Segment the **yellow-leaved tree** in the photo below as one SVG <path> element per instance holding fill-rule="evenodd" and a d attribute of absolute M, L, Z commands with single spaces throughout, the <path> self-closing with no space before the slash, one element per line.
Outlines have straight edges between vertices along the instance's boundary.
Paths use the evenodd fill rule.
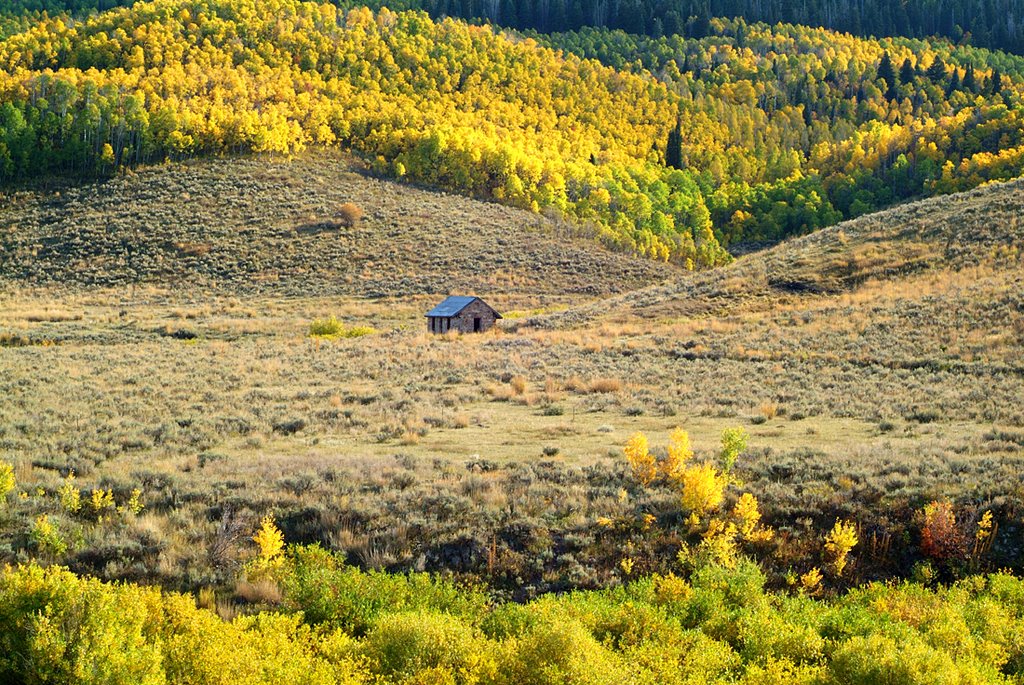
<path fill-rule="evenodd" d="M 679 484 L 682 480 L 683 473 L 689 461 L 693 457 L 693 453 L 688 432 L 681 428 L 676 427 L 669 436 L 666 459 L 660 464 L 662 476 L 669 482 Z"/>
<path fill-rule="evenodd" d="M 841 576 L 847 565 L 849 553 L 858 542 L 856 527 L 854 523 L 837 520 L 831 531 L 825 537 L 825 549 L 829 557 L 832 570 L 836 577 Z"/>
<path fill-rule="evenodd" d="M 259 548 L 258 556 L 254 561 L 252 567 L 255 572 L 262 573 L 271 571 L 279 567 L 283 561 L 284 538 L 283 534 L 276 525 L 274 519 L 271 515 L 265 515 L 261 521 L 260 527 L 252 538 L 257 544 Z"/>
<path fill-rule="evenodd" d="M 636 432 L 629 440 L 624 449 L 627 460 L 632 468 L 633 476 L 641 485 L 648 486 L 656 479 L 658 472 L 656 459 L 649 451 L 649 445 L 647 437 L 641 432 Z"/>

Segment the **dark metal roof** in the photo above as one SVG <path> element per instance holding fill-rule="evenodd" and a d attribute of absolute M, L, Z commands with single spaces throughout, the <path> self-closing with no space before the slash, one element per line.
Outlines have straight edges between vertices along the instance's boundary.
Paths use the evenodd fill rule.
<path fill-rule="evenodd" d="M 473 296 L 449 296 L 437 306 L 428 312 L 425 316 L 430 317 L 448 317 L 455 316 L 471 303 L 480 298 Z M 501 318 L 499 314 L 495 311 L 497 318 Z"/>

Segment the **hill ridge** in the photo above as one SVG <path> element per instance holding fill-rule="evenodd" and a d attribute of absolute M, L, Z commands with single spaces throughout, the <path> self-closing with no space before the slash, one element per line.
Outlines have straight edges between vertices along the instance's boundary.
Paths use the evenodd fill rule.
<path fill-rule="evenodd" d="M 969 191 L 906 203 L 786 240 L 768 249 L 742 256 L 726 267 L 690 274 L 559 312 L 522 320 L 518 325 L 542 328 L 578 327 L 606 317 L 616 318 L 650 312 L 661 306 L 663 317 L 671 314 L 693 316 L 723 312 L 754 300 L 787 300 L 817 295 L 835 295 L 850 291 L 869 279 L 882 280 L 909 276 L 942 267 L 959 269 L 1005 258 L 1011 264 L 1020 261 L 1024 253 L 1024 178 L 1013 181 L 989 184 Z M 972 219 L 978 216 L 994 215 L 993 219 L 980 223 Z M 737 288 L 734 283 L 742 281 L 744 288 Z M 819 264 L 824 270 L 814 271 Z"/>

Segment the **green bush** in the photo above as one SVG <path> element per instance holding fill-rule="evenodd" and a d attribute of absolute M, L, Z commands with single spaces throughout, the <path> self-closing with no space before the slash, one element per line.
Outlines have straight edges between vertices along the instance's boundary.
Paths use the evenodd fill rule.
<path fill-rule="evenodd" d="M 534 625 L 518 639 L 508 641 L 494 683 L 498 685 L 617 685 L 630 681 L 629 670 L 622 659 L 596 640 L 592 634 L 578 621 L 552 616 Z"/>
<path fill-rule="evenodd" d="M 33 564 L 0 570 L 0 682 L 87 685 L 210 683 L 350 685 L 361 683 L 443 685 L 637 685 L 733 683 L 830 685 L 1009 684 L 1021 682 L 1024 647 L 1024 581 L 1006 574 L 971 577 L 951 587 L 932 589 L 914 583 L 869 585 L 828 601 L 765 591 L 763 576 L 750 561 L 732 569 L 706 565 L 687 582 L 675 576 L 653 576 L 607 590 L 543 596 L 526 604 L 494 603 L 481 591 L 426 574 L 392 575 L 346 567 L 342 558 L 317 547 L 291 548 L 277 573 L 287 598 L 283 609 L 226 620 L 196 605 L 194 597 L 128 584 L 112 584 Z"/>
<path fill-rule="evenodd" d="M 316 319 L 309 324 L 309 333 L 310 337 L 314 337 L 331 339 L 336 338 L 355 338 L 373 334 L 377 332 L 373 327 L 362 325 L 347 327 L 333 315 L 323 319 Z"/>
<path fill-rule="evenodd" d="M 282 584 L 287 602 L 293 607 L 304 612 L 307 621 L 314 624 L 324 623 L 356 635 L 363 635 L 375 626 L 382 614 L 419 610 L 445 611 L 473 625 L 478 625 L 491 604 L 486 594 L 475 588 L 457 585 L 452 582 L 425 574 L 391 574 L 379 571 L 364 571 L 345 565 L 343 556 L 333 554 L 317 546 L 290 548 Z"/>
<path fill-rule="evenodd" d="M 475 683 L 481 678 L 493 678 L 495 673 L 494 649 L 481 634 L 452 615 L 431 611 L 414 611 L 388 615 L 382 619 L 367 636 L 361 650 L 375 673 L 397 680 L 408 679 L 426 671 L 442 680 L 446 679 L 456 683 Z"/>

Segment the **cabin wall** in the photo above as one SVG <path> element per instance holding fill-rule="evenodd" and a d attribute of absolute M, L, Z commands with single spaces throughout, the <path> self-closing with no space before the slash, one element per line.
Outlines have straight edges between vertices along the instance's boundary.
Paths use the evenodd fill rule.
<path fill-rule="evenodd" d="M 464 333 L 483 332 L 493 327 L 496 319 L 492 310 L 485 304 L 478 300 L 466 306 L 457 316 L 453 317 L 451 326 L 453 330 L 457 330 Z M 475 326 L 475 319 L 479 319 L 480 323 L 479 330 Z"/>

